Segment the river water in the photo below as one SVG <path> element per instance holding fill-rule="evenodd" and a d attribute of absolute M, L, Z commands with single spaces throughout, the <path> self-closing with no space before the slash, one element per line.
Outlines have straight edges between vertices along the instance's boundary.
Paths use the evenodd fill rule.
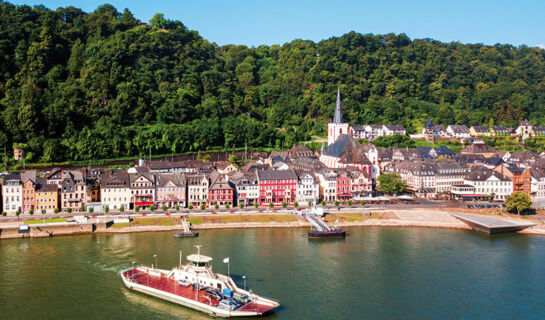
<path fill-rule="evenodd" d="M 63 237 L 44 239 L 0 240 L 0 319 L 209 319 L 206 315 L 125 289 L 118 274 L 119 270 L 131 266 L 131 261 L 151 265 L 154 261 L 153 255 L 157 254 L 159 268 L 169 268 L 177 264 L 179 249 L 185 254 L 193 253 L 195 244 L 202 244 L 202 253 L 214 257 L 213 269 L 218 272 L 227 273 L 227 265 L 222 263 L 223 258 L 230 257 L 231 276 L 243 287 L 242 274 L 247 276 L 247 286 L 258 294 L 280 300 L 282 307 L 265 319 L 545 319 L 545 238 L 512 234 L 491 236 L 471 231 L 417 228 L 353 228 L 345 240 L 310 240 L 306 238 L 306 229 L 270 229 L 202 231 L 198 239 L 174 239 L 171 232 Z"/>

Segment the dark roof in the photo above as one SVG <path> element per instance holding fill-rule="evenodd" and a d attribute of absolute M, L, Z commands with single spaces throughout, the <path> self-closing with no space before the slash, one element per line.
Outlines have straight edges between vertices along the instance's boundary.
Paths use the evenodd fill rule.
<path fill-rule="evenodd" d="M 502 125 L 498 126 L 492 126 L 492 130 L 495 132 L 509 132 L 512 131 L 508 128 L 504 126 L 500 126 Z"/>
<path fill-rule="evenodd" d="M 489 128 L 485 126 L 474 126 L 471 128 L 473 128 L 475 132 L 484 133 L 490 132 Z"/>
<path fill-rule="evenodd" d="M 443 155 L 455 155 L 455 152 L 453 151 L 449 148 L 445 146 L 440 146 L 436 148 L 435 151 L 438 156 Z"/>
<path fill-rule="evenodd" d="M 337 139 L 337 140 L 326 149 L 325 149 L 323 154 L 329 156 L 340 158 L 340 163 L 345 163 L 370 164 L 370 163 L 367 157 L 364 153 L 362 146 L 353 138 L 349 135 L 345 134 L 341 134 Z"/>
<path fill-rule="evenodd" d="M 257 175 L 260 181 L 261 180 L 270 180 L 274 179 L 276 180 L 297 179 L 297 175 L 294 170 L 290 169 L 288 170 L 273 170 L 257 171 Z"/>
<path fill-rule="evenodd" d="M 463 124 L 464 125 L 450 125 L 451 130 L 455 133 L 468 133 L 469 131 L 469 130 L 467 126 Z"/>
<path fill-rule="evenodd" d="M 339 124 L 344 122 L 343 121 L 342 114 L 341 105 L 340 88 L 338 87 L 337 97 L 335 109 L 334 114 L 333 123 Z"/>
<path fill-rule="evenodd" d="M 495 150 L 483 143 L 475 143 L 471 145 L 470 145 L 463 150 L 461 151 L 464 153 L 472 153 L 476 154 L 485 153 L 492 153 L 496 152 Z"/>
<path fill-rule="evenodd" d="M 528 120 L 526 119 L 524 119 L 520 124 L 519 126 L 532 126 Z"/>
<path fill-rule="evenodd" d="M 391 125 L 383 125 L 388 129 L 394 131 L 405 131 L 405 127 L 401 125 L 395 124 Z"/>
<path fill-rule="evenodd" d="M 425 125 L 425 129 L 434 129 L 434 125 L 432 121 L 430 120 L 432 119 L 428 119 Z"/>
<path fill-rule="evenodd" d="M 496 171 L 481 167 L 478 167 L 473 170 L 470 173 L 465 179 L 471 181 L 484 181 L 488 180 L 491 176 L 495 176 L 497 178 L 501 181 L 511 181 L 511 179 L 507 177 Z"/>

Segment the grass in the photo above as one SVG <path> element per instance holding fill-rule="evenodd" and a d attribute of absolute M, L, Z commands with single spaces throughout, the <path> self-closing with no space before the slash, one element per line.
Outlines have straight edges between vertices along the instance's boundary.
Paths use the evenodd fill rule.
<path fill-rule="evenodd" d="M 67 222 L 67 219 L 65 218 L 59 218 L 55 219 L 45 219 L 45 223 L 50 223 L 63 222 Z M 39 220 L 25 221 L 24 224 L 40 224 L 44 222 L 43 218 L 42 220 Z"/>
<path fill-rule="evenodd" d="M 259 223 L 280 222 L 292 222 L 297 221 L 297 217 L 293 215 L 280 215 L 258 214 L 253 215 L 226 215 L 195 217 L 193 218 L 199 218 L 203 221 L 200 223 L 238 223 L 255 222 Z"/>
<path fill-rule="evenodd" d="M 141 217 L 143 218 L 136 218 L 129 223 L 118 223 L 113 225 L 112 227 L 117 228 L 121 228 L 139 226 L 173 226 L 179 224 L 179 219 L 175 218 L 167 217 L 162 217 L 154 218 L 156 217 L 147 218 Z"/>

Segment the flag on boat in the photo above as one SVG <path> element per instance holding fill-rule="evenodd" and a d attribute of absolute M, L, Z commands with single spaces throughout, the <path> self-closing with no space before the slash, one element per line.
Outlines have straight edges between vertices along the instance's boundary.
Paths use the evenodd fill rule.
<path fill-rule="evenodd" d="M 223 263 L 229 263 L 229 257 L 223 259 Z"/>

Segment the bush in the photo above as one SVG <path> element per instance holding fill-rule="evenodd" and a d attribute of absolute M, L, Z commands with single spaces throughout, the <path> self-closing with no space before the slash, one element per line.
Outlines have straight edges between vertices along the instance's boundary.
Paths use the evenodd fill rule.
<path fill-rule="evenodd" d="M 206 207 L 205 204 L 201 204 L 200 209 L 204 211 Z"/>
<path fill-rule="evenodd" d="M 225 204 L 225 208 L 228 209 L 230 208 L 230 205 L 229 204 Z"/>
<path fill-rule="evenodd" d="M 162 205 L 162 209 L 163 211 L 167 211 L 168 207 L 166 205 Z"/>
<path fill-rule="evenodd" d="M 335 200 L 334 205 L 338 207 L 340 204 L 341 203 L 337 200 Z"/>
<path fill-rule="evenodd" d="M 188 209 L 191 209 L 189 210 L 193 209 L 193 205 L 191 203 L 188 207 Z"/>
<path fill-rule="evenodd" d="M 93 207 L 89 207 L 88 210 L 89 213 L 93 213 L 94 212 L 94 208 Z"/>
<path fill-rule="evenodd" d="M 214 205 L 214 209 L 217 210 L 219 209 L 219 205 L 217 203 Z"/>
<path fill-rule="evenodd" d="M 125 210 L 124 206 L 121 206 L 119 209 L 120 212 L 124 212 L 124 208 Z"/>
<path fill-rule="evenodd" d="M 288 204 L 285 202 L 283 202 L 282 205 L 283 208 L 287 208 Z"/>
<path fill-rule="evenodd" d="M 175 206 L 175 210 L 178 211 L 180 210 L 180 207 L 177 203 Z"/>
<path fill-rule="evenodd" d="M 244 207 L 244 203 L 240 202 L 242 203 L 239 203 L 239 208 L 242 210 Z"/>
<path fill-rule="evenodd" d="M 295 201 L 293 205 L 296 209 L 299 205 L 297 201 Z"/>
<path fill-rule="evenodd" d="M 30 215 L 33 215 L 34 214 L 34 210 L 31 209 L 29 212 Z"/>
<path fill-rule="evenodd" d="M 312 207 L 312 201 L 309 200 L 308 202 L 308 206 L 309 208 Z"/>
<path fill-rule="evenodd" d="M 360 203 L 361 206 L 365 206 L 366 202 L 363 200 L 361 200 Z"/>
<path fill-rule="evenodd" d="M 41 209 L 41 213 L 42 215 L 46 214 L 46 210 L 45 209 Z"/>
<path fill-rule="evenodd" d="M 270 204 L 269 202 L 269 208 L 273 208 L 274 206 L 275 205 L 271 202 Z"/>
<path fill-rule="evenodd" d="M 134 210 L 136 211 L 134 212 L 139 212 L 140 210 L 140 206 L 136 206 Z"/>
<path fill-rule="evenodd" d="M 326 203 L 323 199 L 321 202 L 321 206 L 325 207 L 326 205 Z"/>
<path fill-rule="evenodd" d="M 54 213 L 59 213 L 59 209 L 57 208 L 55 208 L 54 211 Z"/>
<path fill-rule="evenodd" d="M 16 216 L 19 216 L 21 213 L 18 209 L 16 212 Z"/>
<path fill-rule="evenodd" d="M 259 207 L 259 203 L 257 201 L 254 203 L 254 207 L 257 209 Z"/>
<path fill-rule="evenodd" d="M 150 205 L 148 208 L 149 211 L 155 211 L 156 210 L 156 206 L 154 205 Z"/>
<path fill-rule="evenodd" d="M 109 212 L 109 207 L 107 204 L 104 208 L 104 212 L 107 213 Z"/>
<path fill-rule="evenodd" d="M 7 214 L 4 210 L 2 213 L 2 216 L 7 216 Z"/>
<path fill-rule="evenodd" d="M 82 205 L 79 209 L 80 212 L 84 212 L 85 210 L 84 206 Z"/>
<path fill-rule="evenodd" d="M 66 208 L 65 212 L 66 211 L 68 213 L 72 213 L 72 208 Z"/>
<path fill-rule="evenodd" d="M 352 204 L 352 200 L 348 200 L 347 203 L 348 206 L 351 206 Z"/>

